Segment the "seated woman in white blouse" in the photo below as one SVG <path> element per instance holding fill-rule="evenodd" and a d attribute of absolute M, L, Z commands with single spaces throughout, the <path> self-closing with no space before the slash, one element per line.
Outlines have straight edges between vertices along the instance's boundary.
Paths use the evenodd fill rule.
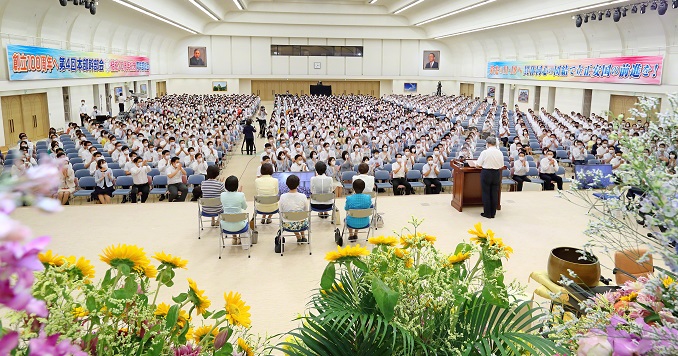
<path fill-rule="evenodd" d="M 110 204 L 112 195 L 114 188 L 115 180 L 113 176 L 112 171 L 108 166 L 105 160 L 98 160 L 97 163 L 97 169 L 94 173 L 95 182 L 96 184 L 94 192 L 92 194 L 93 198 L 99 199 L 101 204 Z"/>
<path fill-rule="evenodd" d="M 60 180 L 59 187 L 57 193 L 57 198 L 61 203 L 63 205 L 68 205 L 70 196 L 75 190 L 76 184 L 76 180 L 74 172 L 71 166 L 66 159 L 66 155 L 64 152 L 60 152 L 56 157 L 61 161 L 61 167 L 59 176 Z"/>
<path fill-rule="evenodd" d="M 297 189 L 300 183 L 299 177 L 295 175 L 291 175 L 287 178 L 286 182 L 289 192 L 281 195 L 279 202 L 279 209 L 281 213 L 290 212 L 295 212 L 308 211 L 307 200 L 306 195 L 298 192 Z M 308 228 L 308 220 L 298 221 L 287 221 L 283 218 L 282 225 L 285 230 L 294 232 L 298 242 L 305 242 L 309 241 L 305 237 L 305 231 L 299 231 Z"/>
<path fill-rule="evenodd" d="M 239 186 L 238 178 L 234 176 L 230 176 L 226 179 L 225 184 L 226 192 L 221 193 L 220 198 L 223 208 L 223 214 L 234 214 L 246 212 L 247 206 L 244 193 L 242 193 L 242 186 Z M 244 229 L 248 221 L 246 220 L 236 222 L 221 222 L 221 228 L 226 231 L 231 232 L 236 232 Z M 237 235 L 233 235 L 232 245 L 236 245 L 240 244 L 240 240 Z"/>

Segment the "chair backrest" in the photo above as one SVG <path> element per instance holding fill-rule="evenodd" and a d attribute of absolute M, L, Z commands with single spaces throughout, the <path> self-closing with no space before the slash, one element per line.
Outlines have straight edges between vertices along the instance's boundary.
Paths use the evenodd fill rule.
<path fill-rule="evenodd" d="M 568 155 L 566 151 L 564 150 L 556 150 L 556 158 L 563 159 L 567 159 L 568 157 Z"/>
<path fill-rule="evenodd" d="M 353 176 L 355 176 L 357 173 L 353 171 L 346 171 L 342 173 L 341 177 L 342 181 L 348 181 L 352 180 Z"/>
<path fill-rule="evenodd" d="M 96 184 L 94 177 L 83 177 L 79 179 L 79 185 L 80 187 L 85 189 L 90 188 L 92 188 L 97 185 Z"/>
<path fill-rule="evenodd" d="M 601 164 L 601 161 L 597 159 L 589 159 L 586 164 L 593 165 Z"/>
<path fill-rule="evenodd" d="M 378 170 L 380 171 L 375 171 L 375 176 L 374 174 L 375 180 L 381 181 L 384 181 L 390 179 L 390 175 L 389 171 L 385 170 Z"/>
<path fill-rule="evenodd" d="M 75 158 L 69 158 L 69 162 L 72 164 L 79 164 L 83 163 L 83 160 L 81 158 L 77 157 Z"/>
<path fill-rule="evenodd" d="M 638 260 L 647 253 L 647 249 L 637 249 L 635 250 L 616 251 L 615 253 L 614 260 L 615 268 L 632 275 L 637 278 L 638 277 L 650 275 L 654 270 L 652 254 L 647 254 L 644 262 L 638 264 Z M 619 286 L 627 281 L 632 279 L 631 277 L 618 271 L 615 275 L 616 282 Z"/>
<path fill-rule="evenodd" d="M 241 222 L 247 220 L 248 220 L 248 213 L 235 213 L 231 214 L 223 213 L 221 215 L 221 220 L 225 222 L 233 222 L 231 223 L 237 222 Z"/>
<path fill-rule="evenodd" d="M 113 169 L 112 172 L 114 177 L 116 178 L 127 175 L 126 174 L 125 171 L 122 169 Z"/>
<path fill-rule="evenodd" d="M 279 196 L 275 195 L 271 195 L 273 196 L 256 196 L 255 195 L 254 200 L 256 204 L 274 204 L 279 202 Z"/>
<path fill-rule="evenodd" d="M 373 214 L 373 208 L 369 208 L 365 209 L 353 209 L 347 210 L 347 215 L 352 217 L 355 218 L 362 218 L 371 217 Z"/>
<path fill-rule="evenodd" d="M 510 170 L 506 169 L 502 170 L 502 176 L 505 177 L 509 177 L 510 175 Z"/>
<path fill-rule="evenodd" d="M 392 171 L 392 164 L 385 164 L 382 168 L 382 170 L 390 172 Z"/>
<path fill-rule="evenodd" d="M 421 179 L 422 175 L 420 171 L 418 170 L 409 170 L 406 175 L 406 179 L 417 179 L 415 180 Z"/>
<path fill-rule="evenodd" d="M 439 171 L 438 178 L 441 179 L 448 179 L 452 177 L 452 174 L 450 169 L 440 169 Z"/>
<path fill-rule="evenodd" d="M 427 162 L 427 158 L 425 157 L 422 157 L 418 158 L 416 162 L 420 164 L 425 164 Z"/>
<path fill-rule="evenodd" d="M 425 165 L 425 163 L 415 163 L 413 166 L 413 170 L 422 171 L 422 170 Z"/>
<path fill-rule="evenodd" d="M 116 179 L 116 185 L 119 186 L 130 186 L 134 184 L 133 179 L 133 177 L 129 176 L 121 176 Z"/>
<path fill-rule="evenodd" d="M 200 207 L 221 207 L 222 205 L 220 198 L 200 198 L 198 201 Z"/>
<path fill-rule="evenodd" d="M 75 177 L 79 179 L 85 177 L 91 176 L 89 170 L 87 169 L 82 169 L 75 171 Z"/>
<path fill-rule="evenodd" d="M 526 158 L 527 161 L 534 161 L 534 157 L 530 155 L 527 155 Z"/>
<path fill-rule="evenodd" d="M 120 169 L 120 167 L 118 163 L 109 163 L 108 165 L 110 169 Z"/>
<path fill-rule="evenodd" d="M 527 175 L 530 176 L 539 176 L 539 173 L 536 167 L 529 167 Z"/>
<path fill-rule="evenodd" d="M 155 176 L 160 175 L 160 171 L 156 168 L 151 169 L 148 173 L 148 176 L 154 177 Z"/>
<path fill-rule="evenodd" d="M 190 176 L 194 174 L 194 170 L 190 168 L 184 168 L 185 171 L 187 176 Z"/>
<path fill-rule="evenodd" d="M 536 168 L 537 163 L 534 161 L 528 161 L 527 164 L 528 162 L 528 167 L 531 168 Z"/>
<path fill-rule="evenodd" d="M 113 161 L 112 157 L 108 156 L 109 157 L 104 157 L 104 159 L 109 165 L 113 163 Z"/>
<path fill-rule="evenodd" d="M 563 166 L 559 166 L 557 171 L 556 173 L 557 175 L 561 175 L 565 174 L 565 168 Z"/>
<path fill-rule="evenodd" d="M 154 175 L 152 182 L 154 187 L 155 186 L 162 185 L 166 185 L 168 184 L 168 180 L 167 176 L 159 175 L 155 176 Z"/>
<path fill-rule="evenodd" d="M 189 177 L 188 175 L 188 179 L 187 183 L 196 185 L 201 183 L 204 181 L 205 177 L 202 175 L 190 175 Z"/>
<path fill-rule="evenodd" d="M 281 212 L 283 219 L 294 222 L 295 221 L 303 221 L 309 218 L 310 216 L 310 212 L 308 211 L 302 211 L 298 212 Z"/>
<path fill-rule="evenodd" d="M 73 170 L 77 172 L 79 170 L 81 170 L 85 168 L 84 164 L 82 163 L 77 163 L 72 165 Z"/>
<path fill-rule="evenodd" d="M 330 202 L 334 201 L 335 195 L 334 193 L 327 193 L 323 194 L 311 194 L 311 199 L 318 202 Z"/>

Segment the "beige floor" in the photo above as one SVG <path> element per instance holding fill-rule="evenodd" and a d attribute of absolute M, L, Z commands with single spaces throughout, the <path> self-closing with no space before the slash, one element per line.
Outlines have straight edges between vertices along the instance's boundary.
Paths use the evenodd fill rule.
<path fill-rule="evenodd" d="M 105 267 L 98 257 L 101 250 L 108 245 L 121 243 L 136 244 L 144 248 L 150 254 L 160 250 L 189 259 L 188 270 L 177 273 L 177 283 L 171 291 L 165 289 L 158 300 L 168 302 L 170 295 L 180 293 L 188 287 L 185 278 L 192 277 L 212 300 L 215 307 L 223 306 L 223 293 L 233 290 L 242 293 L 244 299 L 252 308 L 253 331 L 271 335 L 289 330 L 296 325 L 292 320 L 297 314 L 303 312 L 311 290 L 317 288 L 322 271 L 326 264 L 324 257 L 325 253 L 336 248 L 333 239 L 333 227 L 328 221 L 314 218 L 313 229 L 313 254 L 309 255 L 307 246 L 289 245 L 284 258 L 273 252 L 274 224 L 260 228 L 259 243 L 252 249 L 252 257 L 248 259 L 246 253 L 238 248 L 225 249 L 223 260 L 218 260 L 218 230 L 207 229 L 201 241 L 197 239 L 196 203 L 173 204 L 156 202 L 143 205 L 117 204 L 106 206 L 88 204 L 69 206 L 61 214 L 47 215 L 25 208 L 17 210 L 12 216 L 31 227 L 35 236 L 48 235 L 54 239 L 49 247 L 59 254 L 84 256 L 92 260 L 100 276 Z M 585 210 L 569 203 L 552 192 L 533 192 L 511 193 L 503 192 L 502 209 L 493 221 L 479 217 L 482 208 L 467 208 L 461 214 L 450 206 L 451 195 L 395 197 L 383 195 L 379 197 L 379 211 L 384 213 L 385 225 L 377 234 L 391 234 L 394 230 L 401 231 L 411 216 L 426 218 L 422 230 L 438 237 L 437 246 L 443 251 L 452 252 L 457 243 L 468 239 L 467 230 L 480 220 L 486 228 L 492 228 L 506 243 L 514 248 L 515 253 L 506 264 L 508 280 L 516 279 L 525 284 L 531 270 L 545 269 L 548 255 L 551 249 L 558 246 L 581 246 L 586 239 L 583 233 L 588 220 Z M 240 156 L 238 147 L 238 154 L 230 161 L 224 173 L 243 177 L 244 190 L 251 200 L 258 156 Z M 602 258 L 602 264 L 612 266 L 610 258 Z M 602 274 L 612 277 L 610 270 L 604 269 Z M 258 142 L 258 149 L 263 150 L 263 144 Z M 343 199 L 338 203 L 343 207 Z"/>

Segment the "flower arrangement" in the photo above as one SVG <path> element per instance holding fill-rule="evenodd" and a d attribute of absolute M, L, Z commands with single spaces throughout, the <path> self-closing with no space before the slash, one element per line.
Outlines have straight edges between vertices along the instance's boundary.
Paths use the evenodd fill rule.
<path fill-rule="evenodd" d="M 251 322 L 249 308 L 237 292 L 224 293 L 224 302 L 214 309 L 212 303 L 193 280 L 188 279 L 185 291 L 173 297 L 170 304 L 156 302 L 161 287 L 172 287 L 175 283 L 175 269 L 186 269 L 188 261 L 160 251 L 149 258 L 143 249 L 134 245 L 119 244 L 106 247 L 98 257 L 109 266 L 98 281 L 92 263 L 83 257 L 63 256 L 50 250 L 44 251 L 49 242 L 48 236 L 30 240 L 30 231 L 9 217 L 17 202 L 32 203 L 44 210 L 54 211 L 59 205 L 46 198 L 58 184 L 57 164 L 48 163 L 28 170 L 25 178 L 0 182 L 0 304 L 4 319 L 0 328 L 0 355 L 186 355 L 251 355 L 266 348 L 267 340 L 255 336 L 250 333 Z"/>
<path fill-rule="evenodd" d="M 435 248 L 436 237 L 417 231 L 423 220 L 410 220 L 413 230 L 406 229 L 397 236 L 379 236 L 368 239 L 372 249 L 360 245 L 348 246 L 327 253 L 328 264 L 322 276 L 319 290 L 312 298 L 307 313 L 300 317 L 301 326 L 289 332 L 278 348 L 288 355 L 324 354 L 341 355 L 370 354 L 378 355 L 453 354 L 501 354 L 527 352 L 535 354 L 552 354 L 566 350 L 536 333 L 538 326 L 531 325 L 544 314 L 540 310 L 531 308 L 530 303 L 510 297 L 519 287 L 513 284 L 505 286 L 502 260 L 508 258 L 512 252 L 491 230 L 484 231 L 479 223 L 470 231 L 472 243 L 460 242 L 453 253 L 443 253 Z"/>
<path fill-rule="evenodd" d="M 662 161 L 656 149 L 660 143 L 676 145 L 678 141 L 678 96 L 674 94 L 668 96 L 671 109 L 665 113 L 655 114 L 657 102 L 654 98 L 641 98 L 638 108 L 631 109 L 632 120 L 649 120 L 645 127 L 632 133 L 622 115 L 615 122 L 616 135 L 625 161 L 615 173 L 616 186 L 606 192 L 614 199 L 594 199 L 586 187 L 576 186 L 562 196 L 576 204 L 589 208 L 590 224 L 585 232 L 589 240 L 582 249 L 587 251 L 600 250 L 609 255 L 617 251 L 636 251 L 640 248 L 649 248 L 648 253 L 629 257 L 641 264 L 647 262 L 649 253 L 664 262 L 670 271 L 655 266 L 655 273 L 624 284 L 618 290 L 596 295 L 580 304 L 585 314 L 578 317 L 557 308 L 550 321 L 549 335 L 577 355 L 661 355 L 678 354 L 678 287 L 675 282 L 678 269 L 678 177 L 668 162 Z"/>

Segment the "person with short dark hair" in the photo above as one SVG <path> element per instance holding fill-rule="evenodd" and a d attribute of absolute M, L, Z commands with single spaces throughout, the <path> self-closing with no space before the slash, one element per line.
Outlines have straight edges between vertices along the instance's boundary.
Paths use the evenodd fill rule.
<path fill-rule="evenodd" d="M 254 139 L 254 133 L 256 133 L 256 129 L 252 126 L 252 123 L 250 119 L 247 119 L 245 125 L 243 128 L 243 130 L 246 146 L 246 154 L 248 155 L 255 154 Z"/>
<path fill-rule="evenodd" d="M 225 187 L 224 182 L 222 182 L 217 179 L 220 173 L 220 169 L 216 165 L 207 167 L 207 179 L 200 184 L 200 191 L 201 195 L 197 198 L 220 198 L 221 193 L 225 192 Z M 223 207 L 203 207 L 203 212 L 206 214 L 221 214 L 223 211 Z M 211 226 L 218 226 L 218 217 L 213 217 L 212 220 Z"/>
<path fill-rule="evenodd" d="M 401 186 L 404 187 L 404 191 L 406 195 L 415 194 L 414 190 L 411 185 L 406 179 L 406 175 L 409 170 L 403 158 L 401 153 L 396 153 L 396 157 L 395 161 L 392 166 L 392 183 L 394 190 Z"/>
<path fill-rule="evenodd" d="M 423 177 L 423 181 L 425 185 L 425 194 L 439 194 L 441 190 L 442 186 L 440 180 L 437 178 L 439 173 L 439 167 L 433 160 L 433 156 L 427 156 L 427 164 L 423 167 L 422 171 Z"/>
<path fill-rule="evenodd" d="M 335 192 L 336 187 L 332 178 L 326 175 L 327 166 L 324 162 L 320 161 L 315 164 L 315 169 L 316 175 L 310 179 L 311 194 L 331 194 Z M 331 209 L 333 205 L 331 201 L 318 201 L 311 199 L 311 205 L 314 209 L 321 210 Z M 329 212 L 320 212 L 319 215 L 321 218 L 325 219 L 329 216 Z"/>
<path fill-rule="evenodd" d="M 545 157 L 541 159 L 539 170 L 539 175 L 542 180 L 544 180 L 544 190 L 554 190 L 553 182 L 555 181 L 557 184 L 558 190 L 563 190 L 563 182 L 562 178 L 556 174 L 559 166 L 557 161 L 554 158 L 554 151 L 547 151 Z"/>
<path fill-rule="evenodd" d="M 369 165 L 363 162 L 358 165 L 358 175 L 353 176 L 352 180 L 354 183 L 357 179 L 361 179 L 365 184 L 364 191 L 367 192 L 373 192 L 375 185 L 375 181 L 373 176 L 368 175 L 369 169 Z"/>
<path fill-rule="evenodd" d="M 289 175 L 286 181 L 289 192 L 281 195 L 279 202 L 279 209 L 281 213 L 290 212 L 297 212 L 308 211 L 307 200 L 307 196 L 297 191 L 300 181 L 299 177 L 295 175 Z M 294 232 L 298 242 L 309 242 L 305 237 L 305 231 L 301 231 L 308 228 L 308 220 L 298 221 L 290 221 L 283 218 L 282 225 L 285 230 Z"/>
<path fill-rule="evenodd" d="M 134 164 L 130 167 L 129 171 L 133 179 L 133 185 L 130 192 L 131 198 L 131 203 L 136 203 L 138 193 L 141 192 L 141 203 L 145 203 L 149 195 L 150 190 L 150 186 L 148 180 L 148 173 L 152 169 L 148 166 L 147 162 L 140 157 L 135 157 L 133 163 Z"/>
<path fill-rule="evenodd" d="M 173 201 L 183 202 L 186 200 L 188 192 L 188 187 L 183 182 L 182 176 L 186 176 L 186 172 L 182 166 L 179 157 L 173 157 L 171 160 L 166 172 L 168 179 L 169 202 L 175 202 Z"/>
<path fill-rule="evenodd" d="M 105 160 L 99 160 L 97 163 L 97 169 L 94 174 L 95 183 L 96 183 L 95 189 L 91 196 L 99 200 L 101 204 L 110 204 L 112 195 L 114 188 L 115 180 L 113 176 L 112 171 L 108 166 Z"/>
<path fill-rule="evenodd" d="M 226 192 L 221 193 L 220 198 L 222 205 L 224 214 L 236 214 L 245 212 L 247 208 L 247 204 L 244 193 L 242 192 L 242 188 L 239 184 L 238 178 L 234 176 L 230 176 L 226 179 L 225 186 Z M 221 222 L 221 229 L 232 232 L 242 231 L 248 222 L 247 220 L 237 222 Z M 240 238 L 236 237 L 239 235 L 233 235 L 232 245 L 240 245 Z"/>
<path fill-rule="evenodd" d="M 529 169 L 529 165 L 526 159 L 526 154 L 525 150 L 520 150 L 518 153 L 518 159 L 515 160 L 513 168 L 513 179 L 517 184 L 517 191 L 522 191 L 523 186 L 524 182 L 532 182 L 527 176 Z"/>
<path fill-rule="evenodd" d="M 277 179 L 272 177 L 274 171 L 273 166 L 270 162 L 266 162 L 261 165 L 260 170 L 261 175 L 254 182 L 257 196 L 277 196 L 279 193 L 279 183 Z M 260 204 L 256 206 L 257 211 L 264 213 L 270 212 L 271 214 L 263 214 L 261 222 L 263 224 L 271 224 L 272 214 L 278 210 L 278 203 L 274 203 L 272 204 Z"/>
<path fill-rule="evenodd" d="M 368 209 L 372 207 L 372 201 L 370 196 L 363 193 L 365 189 L 365 182 L 361 179 L 357 179 L 353 181 L 352 187 L 355 194 L 347 196 L 344 209 L 347 211 L 349 210 L 362 209 Z M 353 241 L 357 240 L 357 229 L 353 228 L 363 228 L 368 226 L 370 222 L 370 217 L 360 218 L 354 218 L 347 215 L 346 220 L 346 225 L 348 226 L 349 234 L 348 240 Z"/>
<path fill-rule="evenodd" d="M 503 155 L 496 146 L 497 142 L 495 137 L 491 136 L 486 139 L 486 149 L 480 155 L 475 165 L 482 168 L 480 176 L 482 199 L 484 210 L 481 216 L 488 218 L 494 218 L 497 210 L 499 193 L 501 186 L 501 171 L 504 167 Z"/>

